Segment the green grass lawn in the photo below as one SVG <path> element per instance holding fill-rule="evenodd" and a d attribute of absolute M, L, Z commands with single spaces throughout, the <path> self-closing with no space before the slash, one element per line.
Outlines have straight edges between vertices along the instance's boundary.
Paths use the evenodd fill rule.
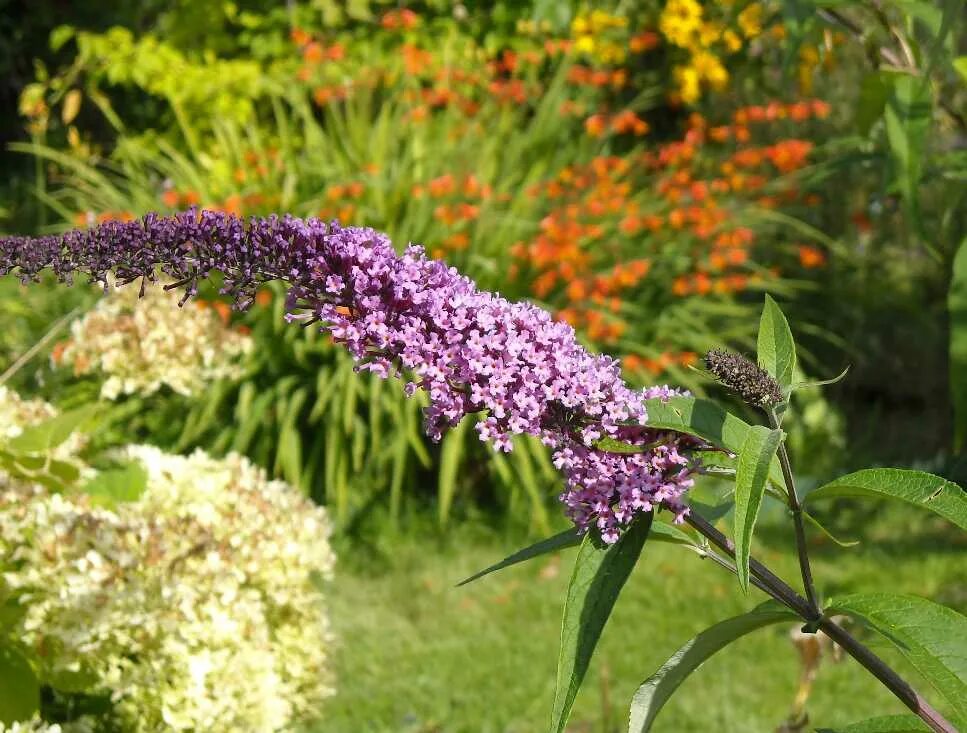
<path fill-rule="evenodd" d="M 453 529 L 446 540 L 431 536 L 381 539 L 378 548 L 359 541 L 342 546 L 339 574 L 327 593 L 339 642 L 334 661 L 338 676 L 338 691 L 315 730 L 336 733 L 372 731 L 526 732 L 546 730 L 553 689 L 562 601 L 575 551 L 535 560 L 458 589 L 453 584 L 524 543 L 469 526 Z M 690 637 L 717 620 L 750 609 L 765 598 L 755 590 L 744 597 L 731 575 L 685 550 L 657 543 L 647 545 L 604 633 L 573 713 L 569 730 L 602 733 L 627 730 L 627 706 L 637 685 Z M 929 597 L 963 611 L 967 605 L 967 548 L 958 534 L 932 518 L 891 509 L 865 525 L 863 545 L 845 550 L 815 537 L 814 561 L 820 592 L 827 597 L 843 592 L 892 590 Z M 799 662 L 788 635 L 792 626 L 778 626 L 758 631 L 723 651 L 693 675 L 660 715 L 653 730 L 665 733 L 771 731 L 785 719 L 798 686 Z M 850 658 L 822 666 L 808 706 L 813 727 L 846 723 L 870 716 L 905 712 L 899 703 Z M 796 560 L 786 552 L 781 524 L 764 526 L 755 554 L 789 580 L 796 579 Z M 896 652 L 874 645 L 942 710 L 943 702 Z M 856 632 L 870 643 L 877 641 L 861 629 Z"/>

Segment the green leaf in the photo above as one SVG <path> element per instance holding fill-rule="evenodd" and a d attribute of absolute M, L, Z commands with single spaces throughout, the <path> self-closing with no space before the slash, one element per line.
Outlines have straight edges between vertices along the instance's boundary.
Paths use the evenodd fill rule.
<path fill-rule="evenodd" d="M 656 519 L 652 523 L 649 538 L 652 541 L 658 541 L 694 547 L 699 547 L 694 539 L 685 532 L 673 525 Z"/>
<path fill-rule="evenodd" d="M 952 61 L 953 65 L 955 69 L 964 81 L 967 81 L 967 56 L 959 56 Z"/>
<path fill-rule="evenodd" d="M 848 365 L 841 373 L 834 377 L 828 379 L 818 380 L 810 380 L 798 382 L 792 385 L 792 389 L 811 388 L 835 384 L 843 380 L 849 371 L 850 367 Z"/>
<path fill-rule="evenodd" d="M 787 319 L 771 296 L 766 294 L 760 321 L 757 343 L 757 356 L 759 365 L 778 381 L 785 390 L 791 385 L 796 367 L 796 354 L 795 345 Z"/>
<path fill-rule="evenodd" d="M 873 126 L 882 116 L 891 91 L 894 74 L 878 71 L 867 74 L 862 80 L 855 109 L 854 122 L 858 132 L 864 136 L 868 135 Z"/>
<path fill-rule="evenodd" d="M 718 651 L 734 641 L 755 630 L 776 623 L 799 620 L 797 615 L 774 601 L 767 601 L 749 612 L 715 624 L 690 640 L 666 661 L 660 669 L 643 682 L 634 695 L 630 710 L 629 733 L 645 733 L 650 730 L 655 718 L 663 706 L 688 676 Z"/>
<path fill-rule="evenodd" d="M 954 411 L 954 442 L 953 449 L 955 453 L 961 451 L 967 443 L 967 237 L 961 243 L 953 261 L 951 282 L 948 294 L 948 303 L 950 338 L 949 349 L 949 363 L 950 385 Z"/>
<path fill-rule="evenodd" d="M 441 527 L 445 527 L 447 523 L 454 496 L 456 492 L 458 475 L 466 443 L 466 431 L 471 419 L 464 419 L 444 436 L 441 449 L 440 462 L 438 474 L 438 520 Z"/>
<path fill-rule="evenodd" d="M 579 550 L 565 600 L 560 651 L 551 726 L 552 733 L 560 733 L 564 729 L 580 685 L 587 671 L 594 649 L 621 590 L 639 557 L 652 525 L 653 513 L 634 521 L 615 544 L 608 546 L 592 533 L 586 535 Z"/>
<path fill-rule="evenodd" d="M 886 131 L 894 163 L 894 176 L 897 187 L 916 222 L 918 218 L 917 196 L 922 169 L 923 152 L 932 121 L 932 97 L 929 80 L 908 75 L 901 75 L 895 81 L 892 94 L 888 100 L 885 111 Z"/>
<path fill-rule="evenodd" d="M 956 524 L 963 529 L 967 529 L 967 495 L 961 487 L 938 476 L 920 471 L 890 468 L 879 468 L 863 470 L 840 477 L 806 495 L 806 502 L 824 499 L 846 497 L 894 499 L 932 511 Z"/>
<path fill-rule="evenodd" d="M 101 471 L 83 486 L 82 492 L 102 500 L 108 504 L 112 504 L 135 501 L 140 498 L 147 486 L 148 475 L 142 464 L 137 461 L 131 461 L 120 466 Z"/>
<path fill-rule="evenodd" d="M 0 645 L 0 697 L 0 723 L 5 724 L 29 720 L 39 708 L 40 700 L 39 683 L 28 661 L 16 650 L 7 646 Z"/>
<path fill-rule="evenodd" d="M 807 520 L 829 539 L 840 547 L 846 549 L 860 545 L 860 540 L 843 540 L 838 538 L 817 519 L 807 511 L 803 511 L 803 514 Z"/>
<path fill-rule="evenodd" d="M 739 454 L 752 427 L 740 418 L 726 411 L 715 403 L 708 400 L 687 396 L 676 396 L 667 399 L 655 398 L 645 401 L 648 416 L 647 425 L 653 428 L 685 433 L 699 437 L 714 445 L 724 448 L 732 453 Z M 779 486 L 784 484 L 778 460 L 774 460 L 770 468 L 770 479 Z"/>
<path fill-rule="evenodd" d="M 576 528 L 571 528 L 536 543 L 510 555 L 502 560 L 476 573 L 457 584 L 457 587 L 465 585 L 489 574 L 510 566 L 526 561 L 539 556 L 581 544 L 582 537 Z"/>
<path fill-rule="evenodd" d="M 739 456 L 736 472 L 734 526 L 735 557 L 738 578 L 743 591 L 748 592 L 749 582 L 749 560 L 752 538 L 756 521 L 769 476 L 769 467 L 775 455 L 782 438 L 782 430 L 771 430 L 764 426 L 754 426 L 750 430 Z"/>
<path fill-rule="evenodd" d="M 7 445 L 10 450 L 18 452 L 37 453 L 46 452 L 62 444 L 69 438 L 71 434 L 92 417 L 99 407 L 95 404 L 90 404 L 60 414 L 36 425 L 28 427 L 19 435 L 9 441 Z"/>
<path fill-rule="evenodd" d="M 627 454 L 633 454 L 646 452 L 649 447 L 635 445 L 623 442 L 607 436 L 598 440 L 593 443 L 594 448 L 608 453 Z"/>
<path fill-rule="evenodd" d="M 689 500 L 689 507 L 710 523 L 714 523 L 726 516 L 734 508 L 734 501 L 730 499 L 715 505 L 705 504 L 695 500 Z"/>
<path fill-rule="evenodd" d="M 895 715 L 893 716 L 881 716 L 835 728 L 823 728 L 817 729 L 817 733 L 919 733 L 930 730 L 916 715 Z"/>
<path fill-rule="evenodd" d="M 824 615 L 847 614 L 862 619 L 873 629 L 890 641 L 935 688 L 946 697 L 960 718 L 967 719 L 967 618 L 954 610 L 917 596 L 885 594 L 853 594 L 831 601 Z"/>

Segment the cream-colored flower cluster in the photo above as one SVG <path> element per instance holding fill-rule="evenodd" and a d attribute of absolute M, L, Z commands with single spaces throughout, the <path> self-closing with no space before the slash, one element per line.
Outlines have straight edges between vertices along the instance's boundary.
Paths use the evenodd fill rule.
<path fill-rule="evenodd" d="M 13 594 L 26 611 L 9 633 L 39 669 L 41 679 L 50 682 L 70 680 L 86 689 L 109 692 L 126 729 L 141 731 L 182 730 L 255 731 L 287 730 L 318 715 L 322 703 L 332 692 L 329 659 L 331 635 L 317 580 L 330 576 L 334 559 L 328 540 L 330 526 L 325 512 L 285 483 L 268 480 L 264 472 L 239 455 L 217 460 L 200 451 L 188 457 L 171 456 L 147 445 L 124 448 L 121 458 L 141 462 L 148 476 L 147 487 L 139 500 L 101 509 L 85 497 L 55 494 L 0 476 L 0 595 Z"/>
<path fill-rule="evenodd" d="M 73 367 L 76 374 L 100 372 L 107 376 L 101 391 L 103 398 L 114 399 L 123 394 L 150 395 L 166 385 L 176 392 L 188 396 L 197 393 L 214 379 L 240 377 L 239 357 L 253 349 L 251 338 L 228 326 L 227 320 L 206 303 L 197 300 L 178 308 L 178 294 L 164 290 L 161 285 L 149 286 L 140 299 L 138 282 L 112 291 L 89 312 L 72 324 L 70 341 L 58 356 L 58 360 Z"/>
<path fill-rule="evenodd" d="M 6 386 L 0 385 L 0 442 L 14 438 L 20 435 L 24 428 L 44 421 L 56 415 L 56 408 L 43 400 L 24 398 Z"/>
<path fill-rule="evenodd" d="M 40 399 L 22 397 L 16 392 L 0 384 L 0 447 L 6 442 L 21 435 L 26 428 L 34 426 L 56 416 L 58 412 L 54 406 Z M 82 433 L 75 432 L 53 450 L 50 457 L 62 460 L 73 460 L 87 441 Z"/>

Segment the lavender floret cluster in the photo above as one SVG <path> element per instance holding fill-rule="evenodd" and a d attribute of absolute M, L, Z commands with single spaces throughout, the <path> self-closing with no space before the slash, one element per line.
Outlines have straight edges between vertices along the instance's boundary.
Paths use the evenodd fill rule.
<path fill-rule="evenodd" d="M 511 302 L 496 294 L 480 291 L 454 268 L 427 258 L 422 247 L 411 245 L 399 256 L 386 236 L 373 230 L 287 216 L 243 219 L 218 212 L 190 211 L 169 218 L 152 214 L 133 222 L 107 222 L 94 228 L 38 238 L 0 237 L 0 275 L 16 272 L 26 283 L 48 268 L 65 283 L 78 273 L 107 286 L 110 273 L 120 282 L 153 281 L 162 273 L 185 289 L 185 300 L 196 292 L 199 281 L 218 271 L 224 276 L 223 293 L 232 295 L 237 309 L 248 308 L 260 283 L 278 279 L 288 283 L 287 320 L 317 323 L 355 356 L 359 368 L 383 376 L 408 374 L 407 394 L 423 388 L 430 397 L 424 427 L 434 441 L 470 413 L 480 413 L 476 426 L 480 439 L 509 452 L 514 434 L 536 435 L 553 450 L 553 461 L 567 479 L 561 498 L 570 517 L 582 531 L 596 525 L 604 541 L 613 544 L 633 517 L 663 504 L 681 519 L 687 511 L 682 499 L 696 469 L 687 454 L 691 439 L 647 428 L 644 400 L 676 394 L 666 386 L 633 391 L 622 379 L 617 359 L 590 353 L 577 342 L 573 328 L 532 304 Z M 647 448 L 632 454 L 610 452 L 594 446 L 604 436 Z"/>

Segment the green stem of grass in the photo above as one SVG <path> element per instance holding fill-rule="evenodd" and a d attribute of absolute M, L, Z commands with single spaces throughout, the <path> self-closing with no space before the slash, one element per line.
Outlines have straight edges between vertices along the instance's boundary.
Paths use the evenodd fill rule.
<path fill-rule="evenodd" d="M 752 576 L 769 595 L 792 610 L 811 626 L 815 625 L 863 666 L 886 687 L 909 709 L 924 721 L 934 733 L 958 733 L 957 728 L 935 709 L 909 684 L 881 659 L 844 629 L 822 615 L 816 618 L 814 607 L 785 582 L 754 558 L 750 558 L 750 569 Z M 687 522 L 714 545 L 734 559 L 736 554 L 734 544 L 711 524 L 695 512 L 691 512 L 686 518 Z"/>

